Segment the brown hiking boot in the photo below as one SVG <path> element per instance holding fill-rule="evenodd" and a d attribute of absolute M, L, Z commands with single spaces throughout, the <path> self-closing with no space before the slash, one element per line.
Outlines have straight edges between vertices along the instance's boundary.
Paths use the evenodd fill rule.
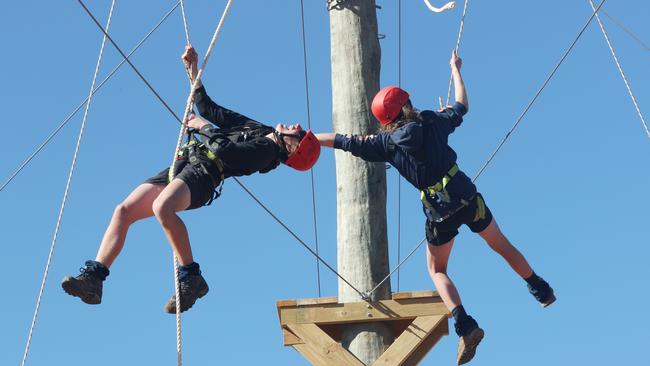
<path fill-rule="evenodd" d="M 458 365 L 462 365 L 467 363 L 472 360 L 475 355 L 477 346 L 480 342 L 484 336 L 484 332 L 480 327 L 476 327 L 466 335 L 460 337 L 459 340 L 458 352 L 457 361 Z"/>
<path fill-rule="evenodd" d="M 184 312 L 193 306 L 197 299 L 201 298 L 207 294 L 209 290 L 209 288 L 204 278 L 200 275 L 189 275 L 184 279 L 180 281 L 180 293 L 181 297 L 180 302 L 181 308 L 181 312 Z M 174 293 L 165 306 L 164 309 L 167 313 L 174 314 L 176 313 L 176 297 Z"/>
<path fill-rule="evenodd" d="M 88 304 L 100 304 L 101 302 L 103 284 L 102 283 L 109 274 L 109 270 L 100 263 L 95 261 L 86 261 L 85 266 L 80 269 L 81 274 L 75 277 L 71 276 L 65 276 L 61 284 L 64 291 L 70 295 L 78 297 L 84 302 Z"/>

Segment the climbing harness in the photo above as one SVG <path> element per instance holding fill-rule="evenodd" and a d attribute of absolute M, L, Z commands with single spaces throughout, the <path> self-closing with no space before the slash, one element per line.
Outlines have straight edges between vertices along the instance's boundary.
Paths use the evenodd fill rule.
<path fill-rule="evenodd" d="M 74 173 L 86 123 L 94 89 L 103 56 L 107 36 L 105 35 L 102 40 L 101 46 L 86 105 L 72 160 L 66 185 L 64 191 L 63 197 L 56 223 L 49 253 L 46 264 L 39 292 L 33 317 L 31 324 L 21 364 L 23 366 L 25 365 L 29 350 L 40 307 L 41 301 L 48 275 L 59 232 L 60 226 L 62 222 L 64 210 L 67 202 L 68 195 Z M 110 28 L 113 13 L 115 5 L 115 0 L 112 0 L 107 20 L 106 29 Z"/>
<path fill-rule="evenodd" d="M 188 130 L 188 141 L 180 148 L 175 161 L 185 160 L 197 170 L 209 176 L 212 181 L 214 189 L 212 197 L 204 206 L 208 206 L 216 199 L 220 197 L 222 190 L 225 177 L 224 170 L 225 172 L 224 164 L 215 151 L 212 150 L 195 136 L 201 133 L 194 129 Z M 168 174 L 168 180 L 170 183 L 173 178 L 173 172 L 170 170 Z M 215 176 L 219 178 L 217 180 Z"/>
<path fill-rule="evenodd" d="M 471 197 L 467 200 L 460 198 L 455 198 L 448 192 L 446 188 L 453 178 L 459 171 L 458 165 L 454 164 L 447 172 L 440 181 L 431 186 L 427 187 L 420 192 L 421 200 L 424 206 L 426 216 L 430 221 L 438 223 L 443 221 L 462 209 L 467 206 L 473 197 Z"/>

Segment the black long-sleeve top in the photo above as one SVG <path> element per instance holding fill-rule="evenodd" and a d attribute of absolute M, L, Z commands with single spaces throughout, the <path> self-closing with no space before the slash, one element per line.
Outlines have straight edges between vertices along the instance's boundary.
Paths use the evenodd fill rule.
<path fill-rule="evenodd" d="M 196 90 L 194 101 L 200 115 L 218 127 L 207 125 L 200 129 L 201 135 L 205 136 L 205 142 L 208 147 L 217 154 L 224 164 L 224 177 L 248 175 L 258 172 L 265 173 L 277 167 L 280 162 L 281 150 L 275 142 L 265 136 L 274 131 L 274 128 L 263 124 L 243 115 L 218 105 L 208 96 L 203 86 Z"/>
<path fill-rule="evenodd" d="M 457 154 L 448 144 L 448 137 L 463 122 L 463 115 L 468 111 L 462 103 L 455 103 L 455 105 L 441 112 L 426 110 L 420 113 L 421 121 L 410 122 L 403 126 L 391 132 L 382 132 L 376 135 L 366 136 L 346 136 L 337 134 L 334 141 L 334 147 L 351 153 L 367 161 L 388 162 L 398 170 L 402 176 L 418 189 L 422 190 L 439 182 L 456 162 Z M 459 171 L 446 187 L 450 194 L 458 198 L 468 199 L 476 193 L 476 187 L 463 172 Z"/>

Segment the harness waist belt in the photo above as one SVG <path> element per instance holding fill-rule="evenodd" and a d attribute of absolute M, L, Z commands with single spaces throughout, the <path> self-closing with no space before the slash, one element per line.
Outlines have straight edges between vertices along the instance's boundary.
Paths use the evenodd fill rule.
<path fill-rule="evenodd" d="M 189 142 L 183 145 L 179 151 L 178 157 L 183 158 L 187 158 L 189 163 L 193 165 L 198 165 L 202 167 L 205 173 L 213 177 L 205 166 L 205 160 L 197 156 L 197 150 L 204 155 L 210 161 L 214 164 L 219 173 L 221 183 L 225 178 L 224 169 L 224 165 L 222 161 L 215 152 L 211 151 L 206 145 L 193 138 Z M 173 173 L 170 171 L 169 175 L 170 181 Z M 213 178 L 213 181 L 216 185 L 220 182 L 216 182 Z"/>
<path fill-rule="evenodd" d="M 428 219 L 434 222 L 441 222 L 469 204 L 470 199 L 468 200 L 462 198 L 454 197 L 447 191 L 446 187 L 453 178 L 459 171 L 458 165 L 454 164 L 443 177 L 442 180 L 431 186 L 424 188 L 421 192 L 421 200 L 424 206 L 426 215 Z"/>
<path fill-rule="evenodd" d="M 448 171 L 444 176 L 441 181 L 440 181 L 435 184 L 424 189 L 423 192 L 430 194 L 432 196 L 436 194 L 436 192 L 440 192 L 444 190 L 447 185 L 456 174 L 459 170 L 458 164 L 454 164 Z"/>

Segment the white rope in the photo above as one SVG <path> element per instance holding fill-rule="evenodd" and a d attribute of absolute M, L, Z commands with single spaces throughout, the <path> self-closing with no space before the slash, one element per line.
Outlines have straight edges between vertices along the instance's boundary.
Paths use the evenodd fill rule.
<path fill-rule="evenodd" d="M 185 12 L 184 1 L 185 0 L 180 0 L 181 13 L 183 22 L 184 29 L 186 40 L 186 45 L 191 45 L 191 44 L 188 27 L 187 17 Z M 185 69 L 189 79 L 190 88 L 192 85 L 192 79 L 190 71 L 190 70 L 186 65 Z"/>
<path fill-rule="evenodd" d="M 631 87 L 625 74 L 620 63 L 616 53 L 611 42 L 598 13 L 596 13 L 596 18 L 600 28 L 606 41 L 621 76 L 638 114 L 642 124 L 648 137 L 650 137 L 650 131 L 643 115 L 641 111 L 636 98 L 632 91 Z M 595 11 L 595 6 L 592 0 L 589 0 L 592 10 Z"/>
<path fill-rule="evenodd" d="M 193 101 L 195 92 L 213 49 L 224 22 L 225 18 L 228 13 L 233 0 L 229 0 L 215 31 L 196 77 L 193 81 L 185 108 L 174 154 L 170 168 L 170 182 L 173 178 L 174 170 L 176 159 L 181 146 L 183 136 L 187 128 L 187 120 Z M 176 305 L 176 322 L 177 344 L 177 356 L 178 366 L 182 366 L 182 348 L 181 325 L 181 312 L 180 285 L 178 275 L 178 260 L 176 255 L 174 255 L 174 273 Z M 189 34 L 186 27 L 187 40 L 189 45 Z M 186 24 L 185 16 L 183 11 L 184 24 Z"/>
<path fill-rule="evenodd" d="M 62 202 L 58 216 L 49 253 L 46 264 L 38 296 L 35 310 L 31 324 L 25 349 L 22 360 L 21 365 L 24 366 L 28 355 L 35 326 L 37 320 L 41 302 L 51 263 L 66 203 L 74 172 L 82 138 L 95 86 L 96 81 L 99 71 L 106 41 L 106 36 L 104 36 L 102 42 L 89 94 L 88 101 L 85 108 L 84 114 L 69 173 L 68 179 L 66 185 Z M 110 25 L 115 4 L 115 0 L 112 0 L 111 6 L 109 12 L 106 28 L 108 30 Z"/>
<path fill-rule="evenodd" d="M 182 366 L 182 345 L 181 320 L 181 316 L 180 289 L 178 260 L 176 255 L 173 255 L 173 265 L 175 288 L 175 293 L 176 311 L 175 318 L 176 316 L 176 321 L 177 361 L 177 366 Z"/>
<path fill-rule="evenodd" d="M 50 134 L 32 153 L 29 157 L 27 157 L 8 179 L 0 187 L 0 192 L 10 183 L 58 133 L 77 113 L 85 104 L 88 100 L 87 96 Z M 160 26 L 179 5 L 177 2 L 162 18 L 140 41 L 129 53 L 126 57 L 130 57 L 133 53 L 137 51 L 140 47 Z M 98 92 L 101 88 L 121 67 L 126 61 L 125 57 L 93 90 L 92 95 Z"/>
<path fill-rule="evenodd" d="M 438 8 L 432 5 L 429 0 L 424 0 L 424 2 L 430 11 L 437 13 L 441 13 L 448 10 L 455 8 L 455 2 L 449 2 L 442 6 L 443 7 Z"/>
<path fill-rule="evenodd" d="M 183 22 L 186 39 L 186 42 L 189 46 L 190 42 L 190 39 L 188 27 L 186 14 L 184 4 L 184 0 L 180 0 L 181 11 Z"/>
<path fill-rule="evenodd" d="M 465 0 L 464 7 L 461 19 L 458 36 L 457 35 L 457 40 L 455 48 L 455 52 L 458 52 L 461 42 L 461 38 L 463 33 L 466 14 L 467 14 L 468 0 Z M 453 72 L 450 76 L 449 84 L 448 89 L 448 93 L 446 101 L 446 105 L 442 106 L 441 107 L 441 108 L 445 108 L 450 102 L 451 92 L 453 81 Z"/>
<path fill-rule="evenodd" d="M 175 315 L 176 325 L 176 331 L 177 365 L 182 366 L 182 335 L 181 312 L 180 286 L 179 275 L 179 264 L 177 256 L 173 253 L 173 263 L 174 281 L 176 309 Z M 183 0 L 180 0 L 181 13 L 187 45 L 191 45 L 186 14 Z M 186 72 L 190 78 L 189 82 L 191 87 L 192 83 L 190 69 L 186 66 Z M 170 177 L 173 177 L 173 168 L 170 172 Z M 181 124 L 181 131 L 185 125 L 186 124 Z"/>
<path fill-rule="evenodd" d="M 563 63 L 569 55 L 597 13 L 598 10 L 602 7 L 606 0 L 602 0 L 598 6 L 585 23 L 559 61 L 544 81 L 541 86 L 510 129 L 503 138 L 472 180 L 473 183 L 478 179 L 488 166 L 514 131 L 526 115 Z"/>

